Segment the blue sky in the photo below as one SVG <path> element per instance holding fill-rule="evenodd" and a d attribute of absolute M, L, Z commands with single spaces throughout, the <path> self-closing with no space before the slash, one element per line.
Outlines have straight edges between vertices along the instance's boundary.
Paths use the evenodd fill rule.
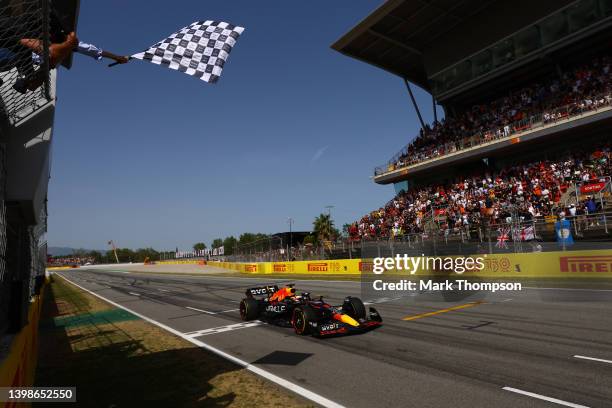
<path fill-rule="evenodd" d="M 357 219 L 393 197 L 393 187 L 376 185 L 370 178 L 374 167 L 383 163 L 418 133 L 419 123 L 401 79 L 386 72 L 337 53 L 329 47 L 332 43 L 383 2 L 379 0 L 289 1 L 215 0 L 162 1 L 132 2 L 112 0 L 82 2 L 78 33 L 80 39 L 119 54 L 132 54 L 141 51 L 192 21 L 211 19 L 227 21 L 247 28 L 229 58 L 220 81 L 214 86 L 175 71 L 139 61 L 113 68 L 84 56 L 75 55 L 72 71 L 60 70 L 49 198 L 49 245 L 104 249 L 111 238 L 121 247 L 188 248 L 196 242 L 248 232 L 271 233 L 288 230 L 287 217 L 295 219 L 294 230 L 310 230 L 314 217 L 333 204 L 332 216 L 338 226 Z M 417 88 L 416 95 L 427 121 L 432 117 L 430 96 Z"/>

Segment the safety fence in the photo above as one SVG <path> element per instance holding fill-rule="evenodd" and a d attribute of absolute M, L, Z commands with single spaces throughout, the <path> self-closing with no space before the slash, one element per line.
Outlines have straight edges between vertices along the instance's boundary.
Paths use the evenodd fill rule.
<path fill-rule="evenodd" d="M 49 69 L 49 22 L 50 18 L 49 5 L 49 0 L 0 0 L 0 95 L 2 104 L 1 109 L 10 123 L 17 123 L 48 104 L 51 100 Z M 23 45 L 21 40 L 36 40 L 37 51 Z"/>
<path fill-rule="evenodd" d="M 19 124 L 52 101 L 49 65 L 50 21 L 49 0 L 0 0 L 0 139 L 4 141 L 5 133 L 12 127 Z M 17 333 L 28 324 L 30 302 L 40 290 L 44 279 L 46 256 L 46 230 L 47 226 L 46 205 L 42 208 L 34 225 L 23 218 L 19 203 L 14 203 L 6 201 L 7 166 L 6 145 L 0 141 L 0 336 L 6 333 Z M 24 44 L 29 43 L 31 48 Z"/>
<path fill-rule="evenodd" d="M 347 237 L 332 241 L 324 241 L 316 245 L 306 244 L 297 244 L 291 248 L 285 243 L 275 246 L 263 245 L 256 250 L 241 252 L 239 248 L 231 255 L 218 258 L 231 262 L 267 262 L 342 259 L 354 259 L 363 257 L 364 250 L 383 253 L 396 252 L 399 247 L 412 251 L 420 251 L 429 255 L 444 254 L 483 253 L 493 254 L 500 253 L 544 252 L 577 249 L 598 249 L 612 246 L 612 213 L 604 203 L 606 211 L 572 216 L 568 214 L 564 218 L 567 223 L 572 243 L 557 240 L 557 223 L 560 219 L 555 215 L 540 217 L 527 221 L 514 214 L 505 223 L 491 224 L 487 223 L 445 228 L 442 219 L 429 213 L 430 218 L 424 231 L 417 233 L 406 233 L 388 237 L 368 238 Z"/>

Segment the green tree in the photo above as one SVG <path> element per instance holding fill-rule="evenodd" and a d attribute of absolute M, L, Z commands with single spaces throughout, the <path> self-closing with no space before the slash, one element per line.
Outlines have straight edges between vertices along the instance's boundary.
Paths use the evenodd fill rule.
<path fill-rule="evenodd" d="M 308 236 L 304 237 L 303 243 L 306 244 L 314 244 L 316 243 L 316 239 L 314 235 L 306 235 Z"/>
<path fill-rule="evenodd" d="M 217 238 L 215 239 L 214 239 L 211 245 L 212 248 L 215 249 L 220 247 L 223 246 L 223 240 L 221 238 Z"/>
<path fill-rule="evenodd" d="M 159 259 L 159 253 L 155 250 L 154 249 L 149 247 L 150 248 L 141 248 L 134 251 L 132 261 L 135 262 L 143 262 L 147 257 L 150 261 L 154 261 Z"/>
<path fill-rule="evenodd" d="M 225 255 L 232 255 L 236 246 L 238 242 L 238 241 L 235 237 L 231 236 L 225 238 L 223 242 L 224 250 Z"/>
<path fill-rule="evenodd" d="M 95 263 L 104 263 L 105 261 L 105 257 L 101 252 L 93 250 L 94 251 L 90 251 L 87 255 L 89 255 L 87 256 L 93 258 Z"/>
<path fill-rule="evenodd" d="M 193 247 L 194 251 L 198 251 L 203 250 L 207 248 L 206 244 L 202 242 L 199 242 L 193 245 Z"/>
<path fill-rule="evenodd" d="M 329 240 L 334 240 L 339 236 L 339 232 L 334 226 L 333 220 L 329 214 L 321 214 L 317 217 L 316 217 L 313 223 L 313 233 L 318 242 Z"/>

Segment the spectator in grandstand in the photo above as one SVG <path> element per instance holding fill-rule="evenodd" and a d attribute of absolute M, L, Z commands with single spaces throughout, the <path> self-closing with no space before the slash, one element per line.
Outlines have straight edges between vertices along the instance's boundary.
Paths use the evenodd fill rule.
<path fill-rule="evenodd" d="M 455 116 L 446 117 L 442 121 L 433 123 L 431 127 L 427 125 L 394 164 L 392 168 L 401 167 L 446 154 L 487 141 L 508 136 L 526 129 L 532 125 L 530 119 L 533 117 L 546 123 L 555 121 L 572 114 L 611 104 L 612 100 L 612 83 L 610 75 L 610 58 L 606 56 L 593 60 L 590 64 L 578 67 L 572 71 L 566 72 L 546 83 L 537 83 L 513 92 L 501 98 L 488 103 L 474 106 L 469 110 Z"/>
<path fill-rule="evenodd" d="M 507 224 L 517 217 L 519 221 L 524 222 L 554 214 L 562 195 L 572 183 L 583 179 L 586 173 L 588 180 L 612 173 L 610 144 L 606 144 L 587 153 L 576 152 L 566 157 L 553 161 L 548 160 L 510 167 L 496 173 L 475 175 L 471 177 L 463 177 L 456 182 L 449 185 L 437 185 L 416 187 L 408 192 L 403 191 L 386 205 L 366 215 L 358 222 L 351 225 L 349 232 L 351 239 L 398 238 L 408 234 L 423 233 L 426 223 L 435 222 L 445 234 L 468 232 L 470 228 L 477 230 L 482 223 L 493 224 Z M 591 213 L 602 210 L 592 198 L 584 204 L 585 212 Z M 567 212 L 571 215 L 582 213 L 579 208 L 574 210 L 570 207 Z"/>

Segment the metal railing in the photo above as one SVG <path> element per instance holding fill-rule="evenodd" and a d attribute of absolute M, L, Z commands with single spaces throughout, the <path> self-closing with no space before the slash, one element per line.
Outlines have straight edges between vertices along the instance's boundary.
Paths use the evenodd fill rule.
<path fill-rule="evenodd" d="M 476 147 L 507 140 L 511 140 L 525 133 L 553 125 L 561 121 L 571 120 L 590 112 L 595 112 L 605 109 L 612 109 L 612 91 L 608 90 L 598 96 L 557 108 L 544 111 L 525 119 L 499 127 L 495 127 L 486 131 L 476 133 L 458 140 L 444 144 L 433 144 L 429 149 L 419 149 L 414 152 L 409 151 L 411 144 L 407 145 L 384 165 L 375 168 L 374 175 L 379 176 L 393 171 L 410 167 L 414 165 L 433 161 L 440 158 Z"/>
<path fill-rule="evenodd" d="M 293 257 L 288 258 L 287 251 L 281 252 L 277 249 L 269 251 L 262 250 L 257 252 L 236 254 L 224 258 L 231 262 L 267 262 L 271 261 L 345 259 L 379 256 L 393 256 L 407 251 L 414 254 L 439 255 L 481 254 L 536 252 L 567 250 L 610 249 L 612 245 L 612 211 L 601 211 L 596 213 L 564 217 L 570 224 L 574 245 L 566 246 L 557 242 L 555 228 L 555 223 L 560 219 L 556 216 L 540 217 L 526 221 L 514 216 L 510 222 L 491 224 L 484 223 L 455 228 L 430 230 L 420 233 L 403 234 L 393 237 L 380 237 L 368 239 L 352 238 L 345 238 L 323 245 L 295 245 L 291 252 Z M 499 238 L 506 233 L 506 239 Z"/>
<path fill-rule="evenodd" d="M 51 100 L 49 69 L 49 0 L 0 0 L 0 115 L 4 115 L 10 123 L 15 124 L 48 104 Z M 40 40 L 41 50 L 37 53 L 19 42 L 24 39 L 35 39 Z M 35 87 L 34 83 L 43 84 Z"/>

